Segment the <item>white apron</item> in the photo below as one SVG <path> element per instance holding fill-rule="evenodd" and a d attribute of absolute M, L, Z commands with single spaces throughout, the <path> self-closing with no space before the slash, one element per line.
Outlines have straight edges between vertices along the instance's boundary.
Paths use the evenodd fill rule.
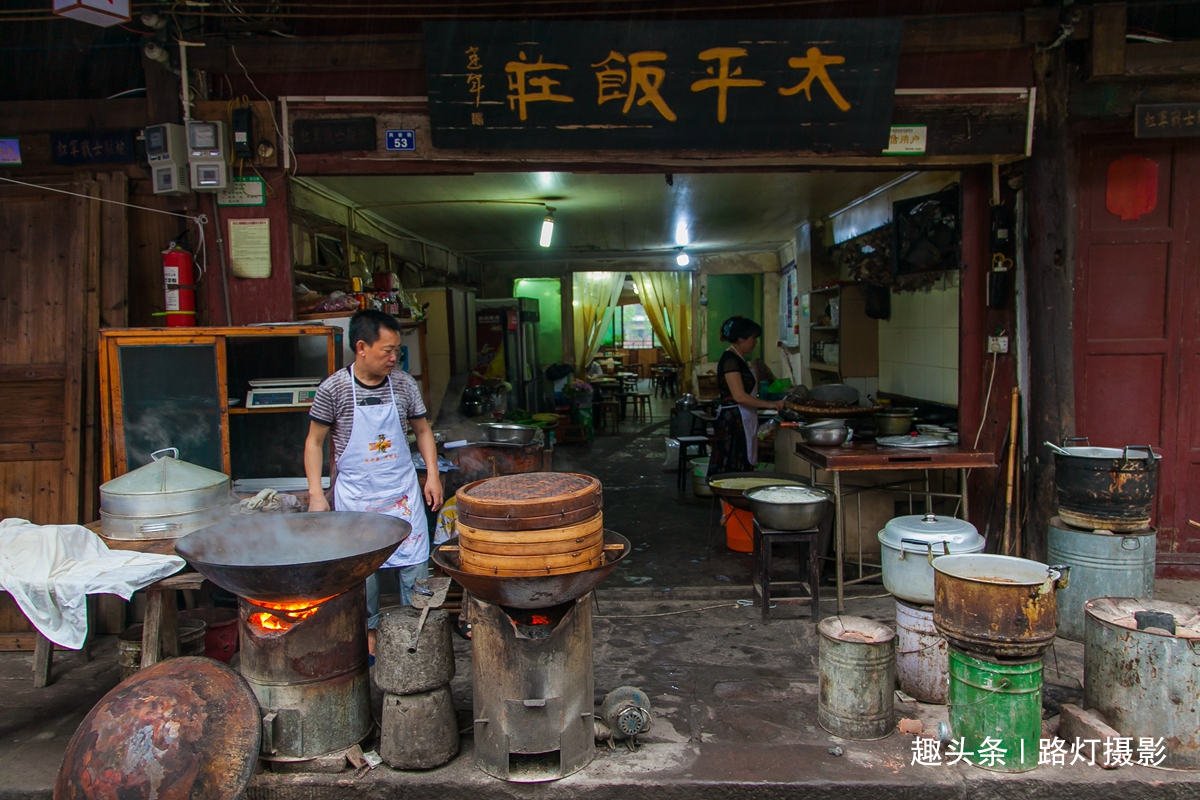
<path fill-rule="evenodd" d="M 338 473 L 334 490 L 336 510 L 380 513 L 403 519 L 413 527 L 411 533 L 384 564 L 385 568 L 402 567 L 425 563 L 429 556 L 428 528 L 424 508 L 424 499 L 391 388 L 390 376 L 387 386 L 393 403 L 368 406 L 358 406 L 354 378 L 351 370 L 352 399 L 354 415 L 351 438 L 337 462 Z"/>
<path fill-rule="evenodd" d="M 746 450 L 749 464 L 753 466 L 757 465 L 758 440 L 757 436 L 758 426 L 758 410 L 737 404 L 721 406 L 716 410 L 718 414 L 729 408 L 737 408 L 740 414 L 746 440 Z"/>
<path fill-rule="evenodd" d="M 753 466 L 757 465 L 758 440 L 757 436 L 758 428 L 758 418 L 757 409 L 751 408 L 737 404 L 721 406 L 716 410 L 718 414 L 729 408 L 737 408 L 740 414 L 746 440 L 746 450 L 749 464 Z M 745 358 L 731 349 L 730 352 L 734 352 L 744 362 Z M 742 378 L 739 372 L 739 380 Z"/>

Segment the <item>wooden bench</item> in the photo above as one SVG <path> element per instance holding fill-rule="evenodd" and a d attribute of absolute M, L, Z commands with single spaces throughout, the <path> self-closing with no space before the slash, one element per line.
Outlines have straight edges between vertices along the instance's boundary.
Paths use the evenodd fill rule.
<path fill-rule="evenodd" d="M 147 603 L 143 627 L 141 667 L 146 668 L 165 658 L 179 656 L 180 650 L 176 591 L 190 592 L 201 588 L 205 578 L 197 572 L 179 572 L 139 590 L 146 593 Z M 35 638 L 33 667 L 35 688 L 42 688 L 50 683 L 54 645 L 38 631 Z M 156 540 L 119 541 L 101 537 L 110 549 L 169 555 L 175 555 L 174 539 Z M 84 526 L 99 535 L 100 522 L 94 522 Z M 90 660 L 89 643 L 85 642 L 82 653 L 85 660 Z"/>

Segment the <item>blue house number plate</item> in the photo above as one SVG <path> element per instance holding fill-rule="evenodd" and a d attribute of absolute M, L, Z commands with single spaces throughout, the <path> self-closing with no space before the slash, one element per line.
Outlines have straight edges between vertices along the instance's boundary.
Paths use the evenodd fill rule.
<path fill-rule="evenodd" d="M 415 151 L 415 130 L 385 130 L 385 135 L 386 151 Z"/>

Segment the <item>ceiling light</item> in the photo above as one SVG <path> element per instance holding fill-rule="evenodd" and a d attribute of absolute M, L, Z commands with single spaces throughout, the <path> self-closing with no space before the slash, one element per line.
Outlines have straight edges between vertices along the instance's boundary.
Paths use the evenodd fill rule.
<path fill-rule="evenodd" d="M 677 265 L 681 267 L 685 267 L 689 265 L 690 259 L 687 253 L 681 247 L 676 258 Z"/>
<path fill-rule="evenodd" d="M 681 221 L 677 223 L 675 230 L 675 241 L 677 245 L 682 246 L 688 245 L 690 241 L 686 223 Z"/>
<path fill-rule="evenodd" d="M 543 220 L 541 230 L 539 242 L 540 246 L 548 248 L 551 243 L 554 226 L 553 212 L 556 210 L 552 207 L 546 206 L 547 213 Z"/>

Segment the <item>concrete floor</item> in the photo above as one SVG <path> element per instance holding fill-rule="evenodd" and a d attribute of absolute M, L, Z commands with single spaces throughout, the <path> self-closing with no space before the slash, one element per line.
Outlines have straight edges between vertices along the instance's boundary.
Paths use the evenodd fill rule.
<path fill-rule="evenodd" d="M 912 766 L 912 738 L 897 733 L 877 742 L 840 741 L 817 726 L 817 637 L 806 605 L 779 603 L 770 625 L 761 625 L 760 610 L 737 602 L 749 600 L 749 557 L 727 551 L 720 536 L 711 561 L 706 560 L 709 502 L 676 495 L 673 474 L 661 472 L 664 430 L 655 422 L 637 434 L 599 438 L 592 447 L 556 450 L 558 469 L 581 468 L 604 481 L 606 524 L 632 539 L 636 552 L 602 585 L 594 618 L 596 701 L 616 685 L 633 684 L 647 691 L 654 708 L 654 726 L 636 752 L 600 747 L 592 764 L 577 775 L 533 789 L 488 778 L 472 764 L 470 733 L 463 737 L 461 754 L 441 769 L 403 773 L 381 766 L 364 776 L 261 773 L 254 778 L 247 796 L 253 798 L 444 798 L 457 796 L 599 798 L 638 796 L 669 799 L 766 797 L 909 798 L 1026 797 L 1036 792 L 1087 798 L 1191 798 L 1200 786 L 1200 774 L 1131 767 L 1106 772 L 1098 767 L 1043 767 L 1021 775 L 1004 775 L 966 766 Z M 31 687 L 32 654 L 0 654 L 0 798 L 48 798 L 68 739 L 92 705 L 117 682 L 115 637 L 103 638 L 90 664 L 71 653 L 57 653 L 53 685 L 37 691 Z M 1044 662 L 1045 731 L 1054 731 L 1061 702 L 1080 702 L 1083 646 L 1060 639 Z M 850 591 L 846 612 L 891 623 L 895 604 L 879 587 L 867 585 Z M 457 676 L 452 685 L 461 728 L 470 731 L 471 659 L 469 643 L 456 638 Z M 921 719 L 928 729 L 946 716 L 945 707 L 898 701 L 897 716 Z M 1160 580 L 1156 593 L 1164 599 L 1200 603 L 1200 584 Z"/>

